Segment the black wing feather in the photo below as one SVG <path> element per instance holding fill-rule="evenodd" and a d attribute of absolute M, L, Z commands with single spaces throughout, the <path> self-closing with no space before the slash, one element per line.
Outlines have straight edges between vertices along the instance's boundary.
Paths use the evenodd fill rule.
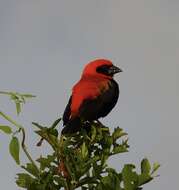
<path fill-rule="evenodd" d="M 90 121 L 92 120 L 96 120 L 102 117 L 104 117 L 113 109 L 117 102 L 119 95 L 119 89 L 118 85 L 114 80 L 110 80 L 109 85 L 109 89 L 104 92 L 98 97 L 95 99 L 91 100 L 85 100 L 81 106 L 80 109 L 80 116 L 86 120 Z"/>
<path fill-rule="evenodd" d="M 63 114 L 63 125 L 65 125 L 69 122 L 69 118 L 71 114 L 71 107 L 70 109 L 71 105 L 72 97 L 71 95 L 67 105 Z"/>

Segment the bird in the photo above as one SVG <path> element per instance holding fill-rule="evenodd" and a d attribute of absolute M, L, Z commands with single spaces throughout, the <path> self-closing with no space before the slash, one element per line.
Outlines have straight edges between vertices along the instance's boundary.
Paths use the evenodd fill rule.
<path fill-rule="evenodd" d="M 64 128 L 62 130 L 62 135 L 71 134 L 80 131 L 82 125 L 82 121 L 88 122 L 95 121 L 108 115 L 110 111 L 114 108 L 118 100 L 119 94 L 119 87 L 117 82 L 113 78 L 116 73 L 122 72 L 122 69 L 114 65 L 111 60 L 105 59 L 97 59 L 90 62 L 84 67 L 81 78 L 72 88 L 72 93 L 67 104 L 63 114 L 63 124 Z"/>

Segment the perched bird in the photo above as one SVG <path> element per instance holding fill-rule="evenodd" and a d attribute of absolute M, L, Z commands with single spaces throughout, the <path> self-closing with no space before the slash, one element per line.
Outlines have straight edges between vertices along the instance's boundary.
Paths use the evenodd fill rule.
<path fill-rule="evenodd" d="M 116 104 L 119 96 L 119 88 L 117 82 L 113 78 L 114 74 L 121 72 L 123 71 L 119 68 L 114 66 L 110 60 L 102 59 L 97 59 L 87 64 L 84 69 L 82 75 L 81 79 L 74 86 L 72 90 L 72 94 L 67 105 L 63 115 L 63 121 L 64 127 L 61 134 L 67 134 L 74 133 L 80 130 L 81 125 L 81 121 L 88 121 L 88 122 L 92 121 L 97 120 L 102 117 L 105 117 L 113 108 Z"/>

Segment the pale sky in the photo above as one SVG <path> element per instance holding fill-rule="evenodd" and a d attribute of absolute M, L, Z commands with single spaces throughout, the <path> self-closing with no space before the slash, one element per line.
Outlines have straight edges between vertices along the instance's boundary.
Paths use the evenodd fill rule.
<path fill-rule="evenodd" d="M 135 163 L 138 167 L 143 157 L 148 157 L 152 162 L 157 161 L 162 165 L 159 171 L 160 177 L 144 186 L 144 190 L 161 190 L 178 190 L 179 152 L 178 146 L 179 142 L 179 98 L 178 74 L 179 66 L 179 0 L 173 0 L 79 0 L 0 0 L 0 90 L 24 92 L 28 92 L 37 95 L 35 99 L 26 104 L 22 114 L 18 119 L 14 113 L 14 105 L 5 97 L 0 97 L 0 109 L 4 111 L 24 125 L 29 134 L 27 141 L 30 150 L 35 157 L 45 151 L 35 146 L 37 140 L 30 123 L 36 121 L 45 124 L 49 124 L 62 114 L 71 92 L 71 87 L 80 77 L 84 64 L 96 58 L 108 58 L 116 65 L 123 69 L 123 73 L 115 78 L 119 84 L 121 93 L 118 103 L 113 111 L 102 121 L 112 127 L 121 126 L 129 135 L 130 152 L 122 155 L 111 160 L 110 164 L 118 170 L 125 163 Z M 15 190 L 19 189 L 14 182 L 15 174 L 21 171 L 9 155 L 8 150 L 9 137 L 0 132 L 0 177 L 1 189 Z M 0 117 L 0 124 L 6 123 Z M 44 146 L 46 153 L 50 150 Z M 25 162 L 22 155 L 21 161 Z"/>

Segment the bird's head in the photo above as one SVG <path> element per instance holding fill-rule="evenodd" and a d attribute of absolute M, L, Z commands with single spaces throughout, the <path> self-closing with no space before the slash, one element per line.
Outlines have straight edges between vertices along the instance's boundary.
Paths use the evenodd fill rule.
<path fill-rule="evenodd" d="M 83 72 L 82 76 L 89 76 L 87 75 L 99 76 L 111 79 L 113 78 L 114 74 L 121 72 L 123 71 L 119 68 L 113 65 L 113 64 L 110 60 L 102 59 L 98 59 L 96 60 L 95 60 L 87 64 L 84 69 Z"/>

